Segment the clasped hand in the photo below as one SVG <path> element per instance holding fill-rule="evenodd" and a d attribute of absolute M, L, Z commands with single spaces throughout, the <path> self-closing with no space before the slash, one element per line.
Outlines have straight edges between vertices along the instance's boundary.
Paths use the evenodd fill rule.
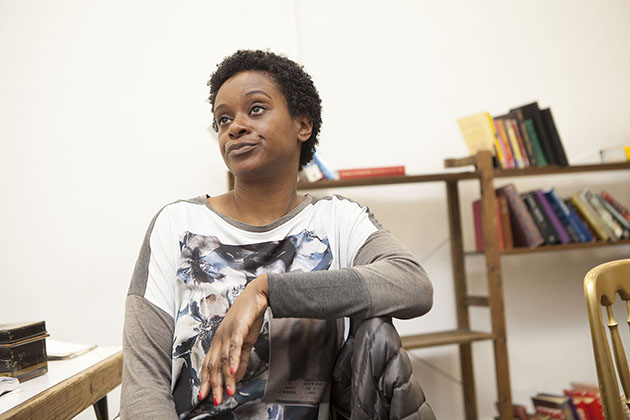
<path fill-rule="evenodd" d="M 227 312 L 220 324 L 212 340 L 211 345 L 202 365 L 202 376 L 199 399 L 203 400 L 207 397 L 211 387 L 215 405 L 221 404 L 223 395 L 223 378 L 225 381 L 226 392 L 230 397 L 236 392 L 236 383 L 244 376 L 250 356 L 250 351 L 256 342 L 263 324 L 265 311 L 268 305 L 268 274 L 263 274 L 249 283 L 237 298 Z"/>

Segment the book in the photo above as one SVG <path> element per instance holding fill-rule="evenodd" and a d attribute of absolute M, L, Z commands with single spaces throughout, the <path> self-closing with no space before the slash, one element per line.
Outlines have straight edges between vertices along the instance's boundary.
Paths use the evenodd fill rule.
<path fill-rule="evenodd" d="M 594 231 L 584 217 L 573 204 L 570 198 L 565 200 L 564 200 L 566 205 L 568 206 L 576 220 L 578 220 L 583 227 L 585 232 L 587 232 L 592 241 L 597 241 L 597 236 Z"/>
<path fill-rule="evenodd" d="M 494 117 L 494 120 L 498 122 L 502 136 L 507 139 L 513 156 L 515 165 L 514 167 L 519 168 L 526 168 L 525 162 L 523 158 L 519 144 L 515 134 L 513 128 L 509 122 L 509 119 L 507 115 L 500 116 Z"/>
<path fill-rule="evenodd" d="M 313 154 L 313 159 L 319 168 L 324 177 L 329 180 L 332 180 L 336 178 L 333 171 L 330 168 L 326 163 L 320 152 L 316 151 Z"/>
<path fill-rule="evenodd" d="M 347 169 L 342 169 L 338 171 L 339 179 L 365 178 L 370 177 L 397 176 L 401 176 L 405 175 L 405 166 L 390 166 L 388 167 L 373 167 L 369 168 Z"/>
<path fill-rule="evenodd" d="M 493 123 L 495 126 L 496 134 L 498 141 L 502 147 L 503 152 L 505 159 L 505 165 L 504 165 L 506 169 L 515 168 L 516 166 L 514 158 L 507 134 L 505 130 L 505 127 L 502 121 L 495 119 L 494 118 Z"/>
<path fill-rule="evenodd" d="M 581 193 L 594 210 L 599 217 L 599 221 L 608 228 L 611 234 L 611 239 L 616 240 L 622 238 L 623 234 L 623 229 L 614 219 L 611 213 L 608 212 L 602 205 L 598 198 L 588 189 L 584 189 Z"/>
<path fill-rule="evenodd" d="M 525 147 L 527 154 L 529 160 L 530 166 L 535 167 L 539 166 L 534 149 L 525 125 L 524 123 L 524 119 L 520 110 L 513 110 L 508 115 L 512 116 L 516 119 L 516 123 L 518 127 L 519 134 Z"/>
<path fill-rule="evenodd" d="M 580 420 L 570 397 L 563 395 L 558 395 L 539 393 L 536 396 L 532 397 L 532 402 L 537 412 L 541 412 L 543 410 L 550 410 L 554 413 L 560 412 L 565 420 Z"/>
<path fill-rule="evenodd" d="M 608 193 L 605 191 L 601 191 L 600 196 L 615 208 L 626 220 L 630 221 L 630 210 L 629 210 Z"/>
<path fill-rule="evenodd" d="M 571 211 L 557 193 L 553 187 L 552 189 L 545 193 L 547 200 L 550 204 L 556 215 L 564 226 L 566 230 L 573 242 L 587 242 L 590 240 L 587 236 L 577 224 L 580 220 L 576 221 L 572 218 Z"/>
<path fill-rule="evenodd" d="M 96 345 L 74 343 L 48 339 L 47 342 L 47 352 L 49 360 L 64 360 L 71 359 L 84 354 L 96 348 Z"/>
<path fill-rule="evenodd" d="M 540 111 L 543 123 L 546 132 L 552 149 L 558 164 L 562 166 L 567 166 L 569 165 L 564 148 L 561 141 L 557 128 L 554 121 L 552 113 L 550 108 L 545 108 Z"/>
<path fill-rule="evenodd" d="M 553 165 L 559 165 L 558 161 L 555 155 L 548 136 L 539 107 L 537 102 L 533 102 L 528 104 L 517 107 L 510 111 L 521 110 L 523 118 L 532 120 L 537 136 L 538 141 L 548 164 Z"/>
<path fill-rule="evenodd" d="M 521 154 L 523 158 L 525 166 L 528 167 L 535 166 L 531 162 L 528 151 L 521 133 L 518 122 L 515 118 L 510 118 L 509 123 L 511 126 L 520 148 Z"/>
<path fill-rule="evenodd" d="M 601 195 L 595 195 L 600 202 L 603 207 L 608 211 L 622 228 L 624 233 L 623 233 L 622 237 L 626 239 L 630 236 L 630 222 L 623 217 L 613 206 L 601 197 Z"/>
<path fill-rule="evenodd" d="M 500 220 L 501 230 L 503 234 L 503 242 L 504 250 L 509 250 L 514 248 L 513 239 L 511 227 L 511 221 L 508 202 L 506 196 L 497 196 L 500 216 Z"/>
<path fill-rule="evenodd" d="M 574 399 L 579 398 L 583 403 L 583 404 L 587 409 L 585 410 L 589 420 L 605 420 L 604 413 L 599 390 L 597 386 L 582 383 L 572 382 L 571 384 L 572 388 L 563 390 L 564 395 L 569 396 Z"/>
<path fill-rule="evenodd" d="M 551 245 L 559 242 L 558 236 L 538 201 L 537 200 L 534 192 L 527 192 L 529 193 L 520 194 L 542 236 L 546 245 Z"/>
<path fill-rule="evenodd" d="M 324 178 L 324 176 L 319 167 L 315 161 L 312 161 L 306 165 L 301 171 L 306 181 L 311 182 L 316 182 Z"/>
<path fill-rule="evenodd" d="M 528 247 L 533 248 L 541 245 L 544 241 L 542 236 L 531 216 L 525 204 L 516 191 L 514 184 L 509 184 L 497 189 L 498 196 L 505 196 L 509 205 L 512 235 L 514 247 Z"/>
<path fill-rule="evenodd" d="M 495 131 L 493 123 L 489 113 L 485 112 L 481 112 L 473 115 L 460 118 L 456 120 L 470 155 L 474 155 L 481 150 L 490 150 L 494 155 L 495 135 Z"/>
<path fill-rule="evenodd" d="M 475 240 L 475 248 L 477 252 L 484 252 L 485 247 L 484 244 L 484 239 L 482 215 L 481 204 L 481 200 L 479 199 L 472 202 L 474 222 Z M 497 213 L 496 213 L 498 237 L 499 249 L 501 251 L 505 249 L 504 240 L 501 212 L 499 197 L 497 197 L 496 207 L 497 205 Z"/>
<path fill-rule="evenodd" d="M 566 244 L 570 242 L 571 238 L 556 214 L 543 192 L 539 189 L 534 192 L 535 197 L 539 204 L 542 208 L 543 212 L 547 217 L 562 244 Z"/>
<path fill-rule="evenodd" d="M 544 167 L 549 164 L 545 156 L 538 137 L 534 123 L 532 119 L 525 119 L 524 124 L 533 148 L 537 163 L 537 167 Z"/>
<path fill-rule="evenodd" d="M 599 217 L 591 207 L 583 196 L 584 195 L 583 194 L 574 194 L 570 199 L 572 205 L 588 224 L 595 234 L 600 240 L 606 241 L 611 238 L 611 233 L 607 227 L 603 223 L 599 221 Z"/>

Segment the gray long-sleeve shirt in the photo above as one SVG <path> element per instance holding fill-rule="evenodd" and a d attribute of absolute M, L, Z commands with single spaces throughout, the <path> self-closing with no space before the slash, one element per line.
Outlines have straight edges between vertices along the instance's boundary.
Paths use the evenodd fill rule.
<path fill-rule="evenodd" d="M 250 226 L 228 218 L 210 209 L 206 196 L 174 203 L 162 209 L 151 223 L 138 259 L 127 298 L 123 345 L 124 359 L 121 418 L 185 419 L 242 410 L 272 413 L 269 418 L 310 418 L 325 398 L 327 364 L 338 348 L 338 334 L 333 318 L 389 315 L 400 318 L 411 318 L 424 314 L 432 306 L 432 287 L 425 272 L 411 253 L 376 221 L 368 209 L 338 195 L 317 200 L 308 195 L 299 206 L 268 226 Z M 231 304 L 248 282 L 263 273 L 269 274 L 269 300 L 271 311 L 252 354 L 246 375 L 237 386 L 237 393 L 218 408 L 198 399 L 200 367 L 215 330 Z M 307 359 L 328 361 L 319 363 L 317 370 L 295 363 L 297 350 L 310 352 Z M 280 318 L 311 318 L 292 324 L 283 324 Z M 284 372 L 270 377 L 269 371 Z"/>

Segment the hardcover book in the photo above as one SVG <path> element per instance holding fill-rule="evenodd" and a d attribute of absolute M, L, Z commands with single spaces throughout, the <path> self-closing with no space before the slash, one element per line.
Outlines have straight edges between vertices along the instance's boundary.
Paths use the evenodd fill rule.
<path fill-rule="evenodd" d="M 594 210 L 599 217 L 601 222 L 608 228 L 611 233 L 611 239 L 616 240 L 622 238 L 623 234 L 623 229 L 614 219 L 611 213 L 608 212 L 602 205 L 598 198 L 589 190 L 585 189 L 581 193 Z"/>
<path fill-rule="evenodd" d="M 479 199 L 472 202 L 473 210 L 475 237 L 475 247 L 477 252 L 484 252 L 485 247 L 484 244 L 484 238 L 482 217 L 481 202 Z M 497 223 L 498 238 L 499 250 L 501 251 L 505 249 L 503 228 L 499 197 L 497 197 L 497 203 L 496 201 L 497 211 L 496 217 Z"/>
<path fill-rule="evenodd" d="M 630 210 L 625 207 L 613 197 L 608 193 L 605 191 L 601 191 L 600 196 L 615 208 L 624 218 L 630 222 Z"/>
<path fill-rule="evenodd" d="M 570 199 L 571 203 L 577 211 L 584 219 L 599 239 L 605 241 L 611 239 L 611 233 L 607 227 L 603 223 L 599 221 L 599 217 L 591 207 L 583 196 L 582 194 L 574 194 Z"/>
<path fill-rule="evenodd" d="M 538 104 L 536 101 L 513 109 L 510 111 L 521 110 L 523 118 L 532 120 L 537 134 L 537 138 L 541 146 L 547 162 L 551 165 L 557 165 L 559 164 L 558 160 L 553 151 Z"/>
<path fill-rule="evenodd" d="M 543 237 L 545 244 L 550 245 L 558 243 L 559 239 L 549 220 L 537 200 L 534 192 L 521 194 L 521 197 L 525 203 L 535 223 Z"/>
<path fill-rule="evenodd" d="M 545 156 L 538 137 L 533 120 L 531 119 L 524 119 L 524 125 L 527 132 L 533 148 L 537 163 L 538 167 L 544 167 L 549 164 Z"/>
<path fill-rule="evenodd" d="M 514 110 L 507 115 L 513 116 L 516 120 L 518 128 L 519 134 L 525 147 L 527 154 L 529 160 L 530 166 L 535 167 L 539 166 L 534 149 L 525 125 L 524 123 L 524 119 L 520 110 Z"/>
<path fill-rule="evenodd" d="M 21 382 L 43 374 L 47 372 L 47 359 L 45 343 L 45 339 L 48 335 L 46 331 L 44 321 L 27 323 L 0 324 L 0 376 L 8 376 L 15 377 Z"/>
<path fill-rule="evenodd" d="M 511 224 L 514 247 L 527 247 L 534 248 L 540 245 L 544 242 L 543 238 L 527 208 L 523 201 L 518 194 L 515 188 L 514 184 L 509 184 L 496 190 L 499 196 L 505 196 L 509 204 Z"/>
<path fill-rule="evenodd" d="M 338 170 L 339 178 L 340 179 L 365 178 L 370 177 L 397 176 L 405 176 L 405 166 L 391 166 L 389 167 L 375 167 L 369 168 L 347 169 Z"/>
<path fill-rule="evenodd" d="M 571 240 L 568 233 L 559 219 L 543 192 L 540 189 L 535 191 L 535 197 L 538 202 L 541 206 L 544 214 L 546 215 L 557 235 L 559 239 L 562 244 L 568 244 Z"/>
<path fill-rule="evenodd" d="M 571 211 L 557 193 L 554 188 L 544 194 L 551 205 L 554 211 L 570 236 L 573 242 L 588 242 L 589 240 L 587 236 L 583 233 L 581 228 L 577 225 L 577 221 L 572 218 Z"/>
<path fill-rule="evenodd" d="M 538 408 L 556 410 L 560 411 L 566 420 L 580 420 L 570 397 L 540 393 L 533 397 L 532 396 L 532 401 L 535 408 Z"/>
<path fill-rule="evenodd" d="M 563 166 L 567 166 L 569 165 L 564 148 L 561 141 L 560 137 L 551 112 L 550 108 L 546 108 L 540 111 L 541 115 L 544 126 L 549 139 L 550 144 L 559 165 Z"/>

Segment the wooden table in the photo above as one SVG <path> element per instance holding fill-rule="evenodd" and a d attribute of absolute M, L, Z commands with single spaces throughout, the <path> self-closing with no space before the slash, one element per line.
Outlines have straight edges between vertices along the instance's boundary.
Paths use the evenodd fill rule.
<path fill-rule="evenodd" d="M 107 407 L 106 394 L 119 385 L 122 378 L 122 352 L 120 347 L 99 347 L 83 355 L 68 360 L 48 362 L 48 373 L 20 384 L 19 388 L 4 395 L 0 396 L 0 420 L 9 419 L 13 420 L 30 419 L 54 420 L 71 419 L 85 409 L 94 405 L 98 420 L 107 418 Z"/>

